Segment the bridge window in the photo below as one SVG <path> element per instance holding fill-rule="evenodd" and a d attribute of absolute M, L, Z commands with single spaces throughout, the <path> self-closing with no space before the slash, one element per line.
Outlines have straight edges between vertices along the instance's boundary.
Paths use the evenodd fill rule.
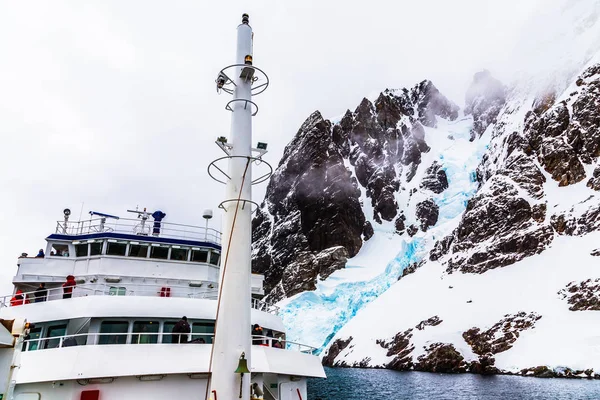
<path fill-rule="evenodd" d="M 127 336 L 129 325 L 129 321 L 102 321 L 100 328 L 100 333 L 105 335 L 100 335 L 98 342 L 100 344 L 126 344 L 127 340 Z"/>
<path fill-rule="evenodd" d="M 189 249 L 187 248 L 181 248 L 178 246 L 173 246 L 171 249 L 171 260 L 183 261 L 187 261 L 188 257 L 188 253 Z"/>
<path fill-rule="evenodd" d="M 107 249 L 106 254 L 109 255 L 120 256 L 124 256 L 126 255 L 127 243 L 125 242 L 118 242 L 114 240 L 109 240 L 107 244 Z"/>
<path fill-rule="evenodd" d="M 87 257 L 88 255 L 88 245 L 87 243 L 85 244 L 75 244 L 75 249 L 76 257 Z"/>
<path fill-rule="evenodd" d="M 219 265 L 219 260 L 220 254 L 214 251 L 211 251 L 210 258 L 210 264 L 217 265 Z"/>
<path fill-rule="evenodd" d="M 140 344 L 157 343 L 158 341 L 159 324 L 158 321 L 135 321 L 133 326 L 133 330 L 132 343 L 136 344 Z"/>
<path fill-rule="evenodd" d="M 102 241 L 100 242 L 96 242 L 90 243 L 90 256 L 101 255 L 102 253 L 103 242 Z"/>
<path fill-rule="evenodd" d="M 136 242 L 131 242 L 130 245 L 129 256 L 131 257 L 135 257 L 146 258 L 148 253 L 148 247 L 150 247 L 146 244 L 140 244 Z"/>
<path fill-rule="evenodd" d="M 168 254 L 169 248 L 168 246 L 164 246 L 153 244 L 150 251 L 150 258 L 161 259 L 168 259 Z"/>
<path fill-rule="evenodd" d="M 200 262 L 205 263 L 207 262 L 208 252 L 207 250 L 197 249 L 192 248 L 192 256 L 191 261 L 196 262 Z"/>

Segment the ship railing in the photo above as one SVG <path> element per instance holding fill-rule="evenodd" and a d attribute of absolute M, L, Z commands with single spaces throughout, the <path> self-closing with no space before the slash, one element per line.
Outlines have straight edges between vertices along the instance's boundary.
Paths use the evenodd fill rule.
<path fill-rule="evenodd" d="M 139 219 L 133 219 L 123 218 L 117 219 L 93 218 L 89 220 L 77 221 L 57 221 L 56 230 L 56 234 L 75 235 L 83 235 L 101 233 L 118 233 L 151 237 L 150 236 L 179 239 L 209 242 L 219 244 L 221 243 L 221 232 L 211 228 L 189 225 L 165 222 L 161 222 L 156 227 L 154 221 L 150 220 L 143 222 Z"/>
<path fill-rule="evenodd" d="M 211 343 L 215 333 L 190 333 L 191 339 L 190 341 L 178 343 L 175 337 L 181 335 L 165 332 L 142 332 L 120 333 L 93 333 L 85 333 L 30 339 L 26 339 L 23 343 L 23 350 L 28 351 L 52 349 L 77 346 L 102 345 L 119 345 L 142 344 L 200 344 Z"/>
<path fill-rule="evenodd" d="M 46 288 L 46 295 L 41 295 L 35 291 L 22 292 L 19 299 L 16 294 L 6 295 L 0 297 L 0 307 L 19 306 L 24 304 L 39 303 L 68 298 L 73 298 L 91 296 L 135 296 L 158 297 L 171 297 L 216 300 L 218 297 L 218 289 L 214 288 L 205 289 L 195 288 L 179 285 L 147 285 L 137 284 L 139 287 L 132 289 L 117 284 L 97 283 L 91 284 L 78 285 L 73 288 L 70 297 L 63 287 L 50 288 Z M 279 312 L 279 308 L 273 304 L 262 300 L 252 299 L 251 303 L 251 307 L 257 310 L 277 315 Z"/>
<path fill-rule="evenodd" d="M 166 332 L 145 332 L 116 333 L 85 333 L 30 339 L 26 339 L 23 343 L 23 351 L 30 351 L 52 349 L 77 346 L 104 345 L 126 345 L 149 344 L 212 344 L 214 337 L 214 333 L 191 333 L 186 335 L 190 340 L 185 342 L 177 343 L 177 334 Z M 270 347 L 311 354 L 315 354 L 317 348 L 303 344 L 278 338 L 256 335 L 252 337 L 252 344 L 261 346 Z"/>
<path fill-rule="evenodd" d="M 316 354 L 318 348 L 304 344 L 279 338 L 269 336 L 257 335 L 252 335 L 252 341 L 253 345 L 258 345 L 268 347 L 280 348 L 288 350 L 293 350 L 309 354 Z"/>

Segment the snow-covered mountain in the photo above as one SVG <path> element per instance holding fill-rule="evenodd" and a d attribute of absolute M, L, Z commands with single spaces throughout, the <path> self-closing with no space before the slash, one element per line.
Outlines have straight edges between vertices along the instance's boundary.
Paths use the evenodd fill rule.
<path fill-rule="evenodd" d="M 327 120 L 317 111 L 306 120 L 286 150 L 268 186 L 265 199 L 254 220 L 253 270 L 265 274 L 265 286 L 271 299 L 279 300 L 290 337 L 323 349 L 324 363 L 331 365 L 456 372 L 495 373 L 501 371 L 540 375 L 600 376 L 600 88 L 600 54 L 582 45 L 579 70 L 562 71 L 555 84 L 534 85 L 528 79 L 506 86 L 485 71 L 476 74 L 461 109 L 446 98 L 429 80 L 408 89 L 385 91 L 375 98 L 365 100 L 338 120 Z M 595 4 L 596 14 L 584 19 L 574 13 L 580 36 L 589 41 L 589 31 L 598 32 L 600 8 Z M 581 9 L 598 2 L 580 0 L 566 12 Z"/>

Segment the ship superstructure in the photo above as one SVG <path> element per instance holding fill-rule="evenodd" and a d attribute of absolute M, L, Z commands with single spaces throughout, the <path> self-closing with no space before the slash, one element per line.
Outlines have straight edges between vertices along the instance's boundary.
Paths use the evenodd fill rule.
<path fill-rule="evenodd" d="M 0 298 L 0 320 L 28 321 L 30 325 L 16 342 L 9 359 L 0 350 L 0 368 L 10 364 L 8 381 L 0 389 L 7 398 L 20 400 L 73 399 L 91 400 L 164 399 L 237 399 L 302 400 L 307 398 L 306 377 L 324 377 L 324 371 L 312 347 L 287 341 L 284 327 L 276 306 L 263 301 L 263 276 L 250 273 L 250 222 L 252 207 L 250 185 L 268 179 L 270 168 L 261 158 L 266 146 L 251 147 L 251 118 L 257 110 L 250 97 L 268 86 L 257 82 L 262 71 L 252 66 L 252 32 L 246 14 L 238 30 L 238 63 L 221 70 L 217 80 L 217 87 L 235 96 L 225 107 L 233 112 L 231 141 L 220 137 L 217 143 L 227 155 L 211 164 L 210 175 L 227 183 L 227 196 L 220 206 L 224 211 L 224 234 L 211 228 L 165 222 L 163 212 L 133 211 L 139 218 L 129 219 L 90 210 L 88 221 L 72 221 L 67 209 L 38 257 L 21 256 L 18 260 L 13 293 Z M 188 335 L 175 334 L 173 329 L 185 316 L 191 329 Z M 266 166 L 266 172 L 252 178 L 252 165 Z M 251 329 L 255 323 L 262 327 L 263 334 L 252 336 Z M 230 164 L 220 168 L 218 161 Z M 213 213 L 206 212 L 207 223 Z"/>

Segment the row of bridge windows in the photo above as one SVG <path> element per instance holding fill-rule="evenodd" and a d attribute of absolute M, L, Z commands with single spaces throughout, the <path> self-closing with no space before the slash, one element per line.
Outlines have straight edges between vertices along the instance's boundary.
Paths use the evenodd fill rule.
<path fill-rule="evenodd" d="M 106 255 L 139 258 L 146 258 L 204 263 L 209 263 L 215 265 L 219 265 L 220 259 L 220 255 L 219 251 L 212 249 L 191 247 L 153 243 L 144 243 L 129 241 L 122 241 L 110 239 L 105 241 L 91 240 L 84 242 L 73 242 L 75 249 L 75 257 L 84 257 Z M 54 245 L 54 248 L 62 247 Z"/>

